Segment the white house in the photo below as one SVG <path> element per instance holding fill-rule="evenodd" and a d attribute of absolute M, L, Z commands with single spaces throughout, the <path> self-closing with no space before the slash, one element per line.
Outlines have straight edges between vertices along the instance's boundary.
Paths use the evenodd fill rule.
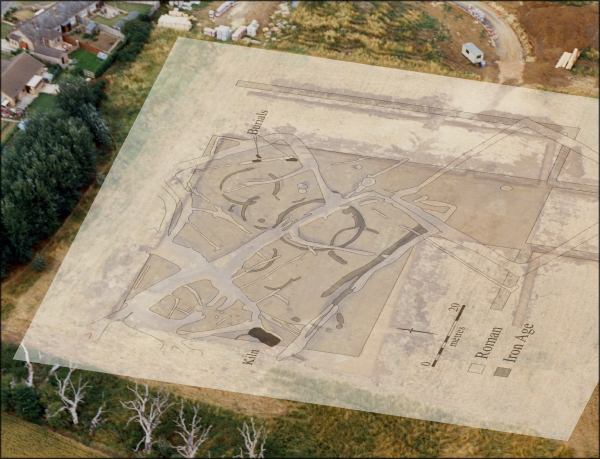
<path fill-rule="evenodd" d="M 472 43 L 469 42 L 462 45 L 462 53 L 471 63 L 476 64 L 480 64 L 484 63 L 484 55 L 482 51 Z"/>

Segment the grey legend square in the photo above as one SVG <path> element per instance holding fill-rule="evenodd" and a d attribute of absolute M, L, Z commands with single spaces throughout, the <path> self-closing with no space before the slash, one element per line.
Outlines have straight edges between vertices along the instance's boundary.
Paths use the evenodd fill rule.
<path fill-rule="evenodd" d="M 507 378 L 510 374 L 511 370 L 510 368 L 501 367 L 497 367 L 494 373 L 494 376 L 503 377 Z"/>

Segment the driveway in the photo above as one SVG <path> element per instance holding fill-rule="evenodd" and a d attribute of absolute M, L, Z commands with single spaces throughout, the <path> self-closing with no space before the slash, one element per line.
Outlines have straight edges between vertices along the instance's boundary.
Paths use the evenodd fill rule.
<path fill-rule="evenodd" d="M 0 1 L 0 7 L 1 15 L 3 18 L 7 10 L 14 6 L 18 6 L 18 3 L 20 2 L 14 1 L 2 1 L 1 3 Z"/>
<path fill-rule="evenodd" d="M 465 8 L 470 5 L 479 9 L 485 13 L 486 17 L 496 32 L 498 38 L 495 40 L 496 52 L 499 58 L 498 62 L 499 72 L 499 83 L 521 84 L 523 81 L 523 74 L 525 63 L 523 50 L 517 35 L 510 25 L 490 6 L 481 1 L 457 1 L 456 3 Z"/>
<path fill-rule="evenodd" d="M 57 95 L 59 91 L 59 85 L 57 84 L 51 84 L 47 83 L 40 89 L 40 93 L 43 93 L 53 95 Z"/>

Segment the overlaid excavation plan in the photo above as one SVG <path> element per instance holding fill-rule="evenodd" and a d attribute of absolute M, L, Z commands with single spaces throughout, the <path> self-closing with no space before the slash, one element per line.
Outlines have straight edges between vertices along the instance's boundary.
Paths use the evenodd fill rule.
<path fill-rule="evenodd" d="M 598 382 L 598 107 L 594 99 L 180 38 L 172 51 L 23 341 L 32 360 L 142 378 L 567 440 Z"/>

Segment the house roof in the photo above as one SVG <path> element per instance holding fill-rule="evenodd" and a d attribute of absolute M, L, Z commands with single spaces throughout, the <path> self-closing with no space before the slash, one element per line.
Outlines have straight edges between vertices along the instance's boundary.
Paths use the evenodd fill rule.
<path fill-rule="evenodd" d="M 59 26 L 64 24 L 73 16 L 79 13 L 94 3 L 93 1 L 59 1 L 37 15 L 19 25 L 18 29 L 34 43 L 42 41 L 42 39 L 54 39 L 61 35 L 60 31 L 56 30 Z"/>
<path fill-rule="evenodd" d="M 2 59 L 0 63 L 1 63 L 1 73 L 3 74 L 10 64 L 11 61 L 9 60 Z"/>
<path fill-rule="evenodd" d="M 477 46 L 470 42 L 463 44 L 463 49 L 468 50 L 471 52 L 475 53 L 479 53 L 482 54 L 482 52 Z"/>
<path fill-rule="evenodd" d="M 44 55 L 56 58 L 62 58 L 60 57 L 69 54 L 65 51 L 59 49 L 48 47 L 38 44 L 37 44 L 34 51 L 33 52 Z"/>
<path fill-rule="evenodd" d="M 28 81 L 35 75 L 41 72 L 45 68 L 44 64 L 26 53 L 21 53 L 12 60 L 6 70 L 2 70 L 2 76 L 1 89 L 4 94 L 14 99 L 25 86 Z"/>

